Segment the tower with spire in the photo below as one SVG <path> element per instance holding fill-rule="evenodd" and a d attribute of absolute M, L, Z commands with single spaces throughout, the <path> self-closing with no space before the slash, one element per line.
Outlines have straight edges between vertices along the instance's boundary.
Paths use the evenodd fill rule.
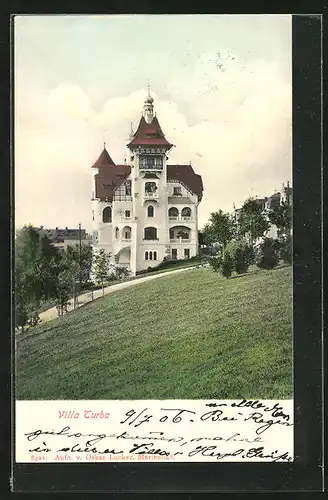
<path fill-rule="evenodd" d="M 165 259 L 183 259 L 195 256 L 198 250 L 198 205 L 202 198 L 203 188 L 201 176 L 197 175 L 190 164 L 184 165 L 166 165 L 173 144 L 166 139 L 154 110 L 154 101 L 148 84 L 148 92 L 143 105 L 142 115 L 137 128 L 133 130 L 132 123 L 126 147 L 126 156 L 124 164 L 115 164 L 105 146 L 102 152 L 93 166 L 92 213 L 93 223 L 93 245 L 95 253 L 101 248 L 110 253 L 112 264 L 126 266 L 133 275 L 142 270 L 155 267 Z"/>

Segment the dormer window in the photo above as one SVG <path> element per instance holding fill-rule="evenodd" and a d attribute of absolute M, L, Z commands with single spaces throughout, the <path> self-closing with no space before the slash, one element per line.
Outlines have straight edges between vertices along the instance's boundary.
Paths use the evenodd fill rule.
<path fill-rule="evenodd" d="M 181 196 L 182 194 L 181 186 L 175 186 L 173 189 L 173 196 Z"/>

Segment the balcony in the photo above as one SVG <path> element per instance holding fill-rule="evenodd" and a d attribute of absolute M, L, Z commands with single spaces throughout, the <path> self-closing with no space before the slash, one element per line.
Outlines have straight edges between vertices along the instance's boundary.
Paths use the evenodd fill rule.
<path fill-rule="evenodd" d="M 170 237 L 170 243 L 177 244 L 187 244 L 191 242 L 191 239 L 189 238 L 183 238 L 179 237 L 181 238 L 173 238 L 171 239 Z"/>
<path fill-rule="evenodd" d="M 190 216 L 169 216 L 169 221 L 172 222 L 176 221 L 185 222 L 189 222 L 193 220 L 194 219 Z"/>
<path fill-rule="evenodd" d="M 157 191 L 153 191 L 155 192 L 144 192 L 144 199 L 148 200 L 151 199 L 158 199 L 159 197 L 159 195 Z"/>

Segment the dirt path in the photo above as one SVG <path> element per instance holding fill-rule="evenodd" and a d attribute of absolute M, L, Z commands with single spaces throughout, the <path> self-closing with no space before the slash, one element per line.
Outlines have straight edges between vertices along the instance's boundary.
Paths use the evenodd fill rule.
<path fill-rule="evenodd" d="M 117 291 L 149 281 L 173 274 L 193 269 L 198 266 L 191 267 L 169 271 L 150 276 L 142 277 L 134 280 L 128 281 L 105 287 L 104 290 L 104 295 L 106 295 L 113 293 Z M 102 296 L 103 296 L 103 291 L 101 289 L 95 291 L 82 294 L 77 298 L 78 302 L 76 308 L 84 305 Z M 41 324 L 50 321 L 58 317 L 58 315 L 56 307 L 53 307 L 39 314 Z M 69 312 L 74 310 L 73 299 L 67 309 Z"/>

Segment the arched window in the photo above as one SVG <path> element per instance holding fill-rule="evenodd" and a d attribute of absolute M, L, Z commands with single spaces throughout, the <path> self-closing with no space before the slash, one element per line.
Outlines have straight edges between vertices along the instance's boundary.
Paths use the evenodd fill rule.
<path fill-rule="evenodd" d="M 148 251 L 146 251 L 145 254 L 145 260 L 148 260 Z"/>
<path fill-rule="evenodd" d="M 156 192 L 157 188 L 157 187 L 156 183 L 152 181 L 149 181 L 145 183 L 145 192 L 148 193 L 152 193 Z"/>
<path fill-rule="evenodd" d="M 154 215 L 154 208 L 151 204 L 149 207 L 148 205 L 147 212 L 148 217 L 153 217 Z"/>
<path fill-rule="evenodd" d="M 157 260 L 157 253 L 155 250 L 153 253 L 153 259 L 156 260 Z"/>
<path fill-rule="evenodd" d="M 144 239 L 147 240 L 156 240 L 157 238 L 157 229 L 153 227 L 148 227 L 144 228 Z"/>
<path fill-rule="evenodd" d="M 119 238 L 119 234 L 120 232 L 118 227 L 116 227 L 115 232 L 115 236 L 117 240 Z"/>
<path fill-rule="evenodd" d="M 128 241 L 131 240 L 131 227 L 127 226 L 125 226 L 122 230 L 122 235 L 123 239 Z"/>
<path fill-rule="evenodd" d="M 102 219 L 103 223 L 111 223 L 112 221 L 112 210 L 110 206 L 107 206 L 103 211 L 102 215 Z"/>
<path fill-rule="evenodd" d="M 179 212 L 177 208 L 175 207 L 171 207 L 168 212 L 170 220 L 171 219 L 177 220 L 176 219 L 178 218 L 179 214 Z"/>
<path fill-rule="evenodd" d="M 191 209 L 188 207 L 184 207 L 186 208 L 183 208 L 181 213 L 182 217 L 186 217 L 190 218 L 191 216 Z"/>
<path fill-rule="evenodd" d="M 149 260 L 152 260 L 153 254 L 151 250 L 149 253 Z"/>

